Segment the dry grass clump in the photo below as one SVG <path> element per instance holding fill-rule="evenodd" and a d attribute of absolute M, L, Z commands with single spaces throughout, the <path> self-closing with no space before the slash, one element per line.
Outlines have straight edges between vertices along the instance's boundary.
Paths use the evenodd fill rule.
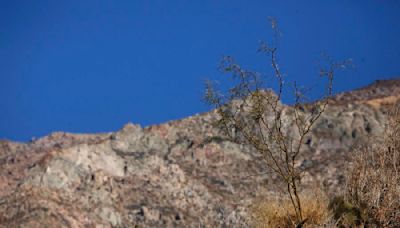
<path fill-rule="evenodd" d="M 287 197 L 276 197 L 276 198 L 265 200 L 255 205 L 252 209 L 252 222 L 255 227 L 296 227 L 296 215 L 291 202 Z M 321 226 L 329 221 L 330 217 L 330 213 L 328 206 L 329 201 L 325 195 L 320 191 L 315 191 L 313 192 L 301 193 L 300 196 L 302 203 L 303 216 L 305 220 L 303 227 L 314 227 Z"/>
<path fill-rule="evenodd" d="M 390 114 L 388 123 L 383 140 L 379 141 L 375 140 L 371 145 L 365 146 L 357 151 L 353 163 L 348 180 L 347 197 L 350 202 L 367 213 L 364 223 L 376 225 L 380 227 L 400 227 L 400 106 L 398 103 Z"/>

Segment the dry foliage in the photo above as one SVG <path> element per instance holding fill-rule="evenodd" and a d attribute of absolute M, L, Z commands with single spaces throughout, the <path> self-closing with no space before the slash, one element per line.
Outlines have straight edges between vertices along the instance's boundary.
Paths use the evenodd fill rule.
<path fill-rule="evenodd" d="M 296 222 L 296 215 L 291 202 L 287 197 L 277 197 L 277 198 L 260 202 L 252 208 L 253 224 L 256 227 L 294 227 L 298 224 Z M 300 194 L 300 198 L 303 203 L 302 205 L 303 215 L 307 220 L 304 227 L 318 227 L 327 224 L 331 217 L 328 207 L 328 198 L 320 191 L 314 191 Z"/>
<path fill-rule="evenodd" d="M 349 174 L 348 181 L 347 196 L 349 201 L 355 205 L 367 214 L 364 223 L 374 224 L 380 227 L 400 227 L 400 104 L 398 103 L 389 115 L 389 119 L 383 140 L 379 139 L 373 140 L 373 144 L 365 146 L 356 151 L 355 154 L 352 168 Z"/>
<path fill-rule="evenodd" d="M 268 75 L 262 75 L 253 71 L 245 70 L 230 57 L 225 57 L 221 64 L 221 70 L 237 80 L 237 84 L 224 95 L 215 90 L 213 84 L 209 82 L 206 85 L 206 91 L 205 98 L 207 102 L 215 107 L 220 118 L 217 124 L 227 136 L 236 142 L 249 145 L 259 152 L 268 168 L 277 175 L 284 184 L 284 189 L 292 206 L 295 224 L 302 224 L 310 218 L 304 215 L 305 209 L 302 205 L 302 200 L 300 196 L 300 184 L 303 172 L 297 165 L 299 157 L 308 135 L 312 127 L 326 109 L 328 101 L 332 94 L 332 83 L 336 69 L 346 67 L 350 61 L 336 62 L 329 61 L 326 67 L 320 69 L 320 76 L 327 78 L 324 96 L 320 101 L 314 103 L 306 113 L 303 103 L 304 92 L 295 82 L 291 85 L 295 102 L 292 108 L 286 108 L 280 102 L 286 88 L 284 84 L 284 75 L 278 66 L 276 40 L 271 45 L 264 43 L 260 46 L 259 51 L 267 55 L 272 68 L 273 76 L 278 84 L 276 94 L 266 88 L 273 87 L 264 84 L 262 77 L 268 77 Z M 279 31 L 275 20 L 271 20 L 272 27 L 275 32 L 275 38 L 279 37 Z"/>

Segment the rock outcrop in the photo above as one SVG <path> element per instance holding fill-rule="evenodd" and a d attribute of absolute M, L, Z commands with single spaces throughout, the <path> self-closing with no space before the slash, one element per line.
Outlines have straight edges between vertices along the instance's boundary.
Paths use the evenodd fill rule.
<path fill-rule="evenodd" d="M 246 227 L 248 223 L 248 208 L 258 199 L 276 193 L 276 177 L 268 172 L 258 153 L 248 146 L 233 143 L 221 134 L 220 130 L 215 128 L 213 123 L 217 117 L 214 111 L 183 119 L 145 128 L 132 124 L 127 124 L 117 132 L 102 134 L 81 134 L 56 133 L 28 143 L 0 141 L 0 227 L 165 227 Z M 306 169 L 305 185 L 318 183 L 331 193 L 336 192 L 344 183 L 345 172 L 352 150 L 357 146 L 382 134 L 385 124 L 387 107 L 398 101 L 400 93 L 400 80 L 378 81 L 369 87 L 336 96 L 313 129 L 305 145 L 300 165 Z"/>

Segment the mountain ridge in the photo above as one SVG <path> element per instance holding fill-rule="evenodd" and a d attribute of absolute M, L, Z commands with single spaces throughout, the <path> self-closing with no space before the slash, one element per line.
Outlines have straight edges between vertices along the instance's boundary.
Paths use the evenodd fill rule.
<path fill-rule="evenodd" d="M 277 177 L 271 174 L 263 175 L 267 170 L 258 153 L 248 146 L 236 144 L 227 139 L 213 124 L 217 118 L 215 110 L 182 119 L 145 127 L 129 123 L 117 132 L 94 134 L 77 134 L 57 132 L 28 143 L 19 143 L 2 140 L 0 146 L 0 226 L 45 226 L 60 227 L 93 226 L 116 227 L 149 226 L 182 227 L 249 226 L 249 207 L 259 199 L 277 194 Z M 388 107 L 398 100 L 400 92 L 400 80 L 383 80 L 357 90 L 336 95 L 331 101 L 331 104 L 313 129 L 302 153 L 299 165 L 306 170 L 303 178 L 305 187 L 318 184 L 330 195 L 340 190 L 344 184 L 345 172 L 353 148 L 381 135 L 383 131 Z"/>

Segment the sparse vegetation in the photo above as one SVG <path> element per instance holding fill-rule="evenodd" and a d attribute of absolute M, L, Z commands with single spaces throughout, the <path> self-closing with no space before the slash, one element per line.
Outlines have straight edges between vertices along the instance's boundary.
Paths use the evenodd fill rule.
<path fill-rule="evenodd" d="M 365 211 L 366 215 L 363 222 L 367 224 L 373 224 L 382 227 L 400 227 L 400 105 L 398 102 L 390 113 L 385 133 L 383 139 L 369 140 L 373 143 L 364 146 L 355 152 L 354 159 L 348 178 L 347 195 L 347 200 L 360 210 Z"/>
<path fill-rule="evenodd" d="M 273 74 L 278 84 L 276 94 L 270 90 L 271 86 L 265 85 L 261 74 L 244 69 L 230 57 L 223 58 L 220 69 L 225 73 L 229 74 L 239 82 L 224 95 L 217 91 L 212 83 L 206 82 L 205 100 L 215 107 L 220 117 L 217 125 L 234 141 L 251 146 L 260 153 L 267 167 L 278 176 L 284 184 L 283 191 L 287 193 L 287 200 L 269 202 L 257 210 L 258 217 L 267 216 L 267 221 L 273 221 L 285 218 L 283 224 L 293 224 L 299 228 L 313 220 L 314 214 L 318 211 L 309 209 L 317 206 L 312 203 L 304 204 L 300 183 L 304 172 L 298 165 L 298 161 L 307 137 L 312 127 L 326 109 L 329 99 L 332 95 L 332 86 L 335 70 L 345 67 L 350 63 L 349 61 L 337 62 L 329 61 L 326 68 L 321 69 L 320 76 L 327 78 L 326 88 L 323 98 L 309 107 L 306 112 L 304 106 L 304 92 L 295 81 L 292 85 L 295 103 L 292 108 L 285 108 L 280 101 L 287 87 L 284 83 L 284 75 L 278 65 L 276 44 L 280 34 L 276 21 L 271 18 L 271 24 L 275 35 L 272 45 L 263 42 L 258 50 L 267 55 L 270 59 Z M 286 206 L 292 205 L 291 210 Z M 283 203 L 286 207 L 279 207 Z"/>
<path fill-rule="evenodd" d="M 292 223 L 296 220 L 296 215 L 291 202 L 287 196 L 266 200 L 259 203 L 252 208 L 253 215 L 252 222 L 255 227 L 294 227 L 300 225 Z M 305 192 L 300 194 L 301 201 L 304 202 L 302 210 L 303 210 L 303 216 L 307 219 L 305 222 L 307 227 L 312 227 L 321 226 L 327 223 L 327 221 L 331 218 L 331 214 L 328 208 L 328 199 L 322 191 L 315 191 L 311 192 Z"/>

